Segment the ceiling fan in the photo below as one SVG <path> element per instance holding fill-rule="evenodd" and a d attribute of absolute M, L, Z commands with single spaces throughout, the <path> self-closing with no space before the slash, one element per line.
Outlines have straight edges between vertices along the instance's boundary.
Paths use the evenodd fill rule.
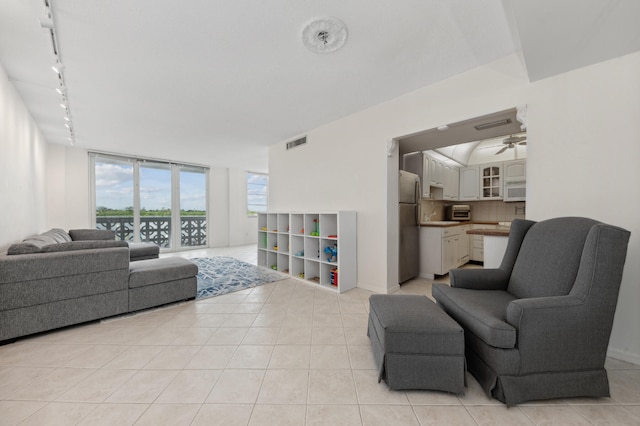
<path fill-rule="evenodd" d="M 502 143 L 505 145 L 499 150 L 494 154 L 496 155 L 500 154 L 510 148 L 514 148 L 517 145 L 526 145 L 527 140 L 526 136 L 516 136 L 510 135 L 510 136 L 504 139 Z"/>

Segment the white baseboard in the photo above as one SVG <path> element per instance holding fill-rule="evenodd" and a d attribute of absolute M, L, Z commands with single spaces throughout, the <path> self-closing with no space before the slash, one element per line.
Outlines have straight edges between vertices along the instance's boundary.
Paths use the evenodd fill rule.
<path fill-rule="evenodd" d="M 399 284 L 395 284 L 394 286 L 388 288 L 387 294 L 391 294 L 396 292 L 400 289 L 400 285 Z"/>
<path fill-rule="evenodd" d="M 618 360 L 631 363 L 636 365 L 640 365 L 640 355 L 621 350 L 614 348 L 609 347 L 607 351 L 607 356 Z"/>

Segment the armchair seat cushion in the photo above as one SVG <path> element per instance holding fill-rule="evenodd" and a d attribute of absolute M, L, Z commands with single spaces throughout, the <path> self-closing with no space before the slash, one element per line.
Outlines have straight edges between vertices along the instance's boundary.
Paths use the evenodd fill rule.
<path fill-rule="evenodd" d="M 464 329 L 468 330 L 492 347 L 508 349 L 515 347 L 517 334 L 516 329 L 505 321 L 508 304 L 517 298 L 507 292 L 499 290 L 492 290 L 480 291 L 461 288 L 454 288 L 442 283 L 435 283 L 432 288 L 433 295 L 439 305 L 461 325 Z"/>

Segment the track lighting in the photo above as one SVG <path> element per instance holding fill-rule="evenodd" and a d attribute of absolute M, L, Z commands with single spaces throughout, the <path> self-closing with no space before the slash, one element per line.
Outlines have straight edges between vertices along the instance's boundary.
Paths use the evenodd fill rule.
<path fill-rule="evenodd" d="M 41 28 L 50 29 L 54 29 L 54 23 L 52 19 L 48 16 L 47 17 L 39 18 L 39 23 L 41 27 Z"/>
<path fill-rule="evenodd" d="M 57 62 L 52 66 L 52 70 L 57 73 L 60 74 L 64 68 L 64 66 L 61 62 Z"/>

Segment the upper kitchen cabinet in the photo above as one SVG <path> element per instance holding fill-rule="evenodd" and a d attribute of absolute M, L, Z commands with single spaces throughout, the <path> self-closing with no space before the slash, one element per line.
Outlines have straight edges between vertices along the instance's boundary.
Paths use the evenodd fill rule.
<path fill-rule="evenodd" d="M 443 198 L 445 200 L 452 200 L 457 201 L 459 198 L 459 168 L 455 166 L 449 165 L 443 165 L 444 175 Z"/>
<path fill-rule="evenodd" d="M 470 166 L 460 169 L 459 173 L 459 201 L 472 201 L 479 200 L 480 196 L 479 166 Z"/>
<path fill-rule="evenodd" d="M 459 188 L 459 176 L 458 167 L 446 164 L 442 161 L 422 152 L 404 154 L 402 166 L 403 170 L 419 175 L 422 183 L 422 197 L 435 200 L 457 200 Z"/>
<path fill-rule="evenodd" d="M 425 154 L 425 163 L 429 162 L 430 177 L 430 186 L 440 188 L 444 188 L 445 176 L 445 166 L 443 162 L 435 158 Z"/>
<path fill-rule="evenodd" d="M 430 169 L 430 165 L 427 159 L 429 157 L 421 152 L 416 152 L 403 155 L 403 159 L 402 170 L 416 174 L 421 177 L 421 189 L 422 191 L 421 198 L 432 198 L 430 187 L 430 177 L 431 173 Z"/>
<path fill-rule="evenodd" d="M 496 163 L 494 164 L 486 164 L 480 166 L 480 200 L 495 200 L 502 199 L 502 183 L 503 163 Z"/>
<path fill-rule="evenodd" d="M 517 160 L 515 161 L 510 161 L 505 163 L 503 168 L 504 174 L 504 181 L 507 182 L 520 181 L 522 182 L 526 181 L 526 160 Z"/>

